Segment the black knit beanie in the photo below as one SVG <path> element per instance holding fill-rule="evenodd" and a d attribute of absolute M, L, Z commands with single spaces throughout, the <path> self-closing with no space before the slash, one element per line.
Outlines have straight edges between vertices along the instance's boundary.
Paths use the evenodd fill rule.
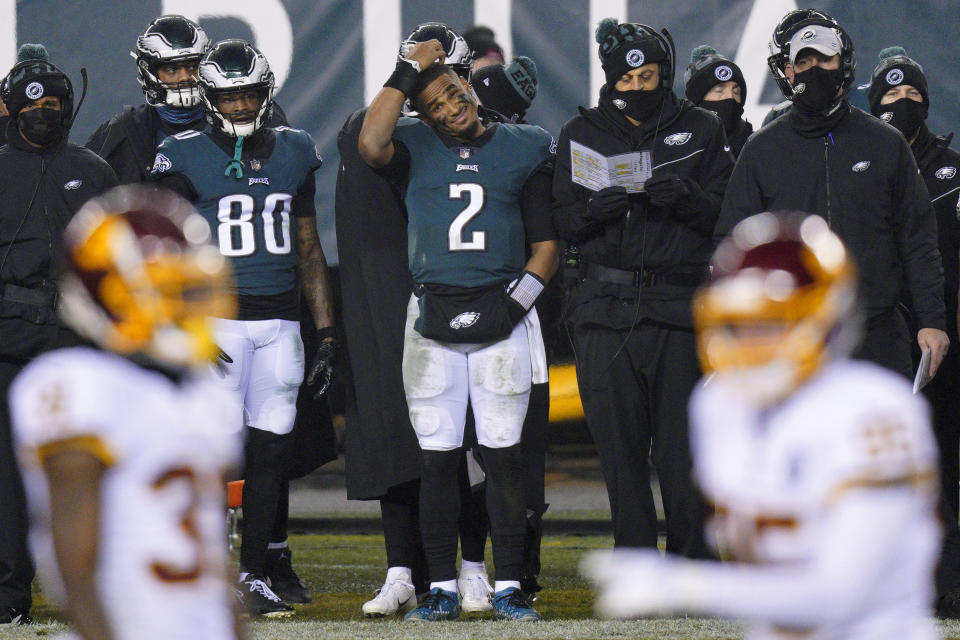
<path fill-rule="evenodd" d="M 724 82 L 733 81 L 740 85 L 742 102 L 746 102 L 747 87 L 741 70 L 734 62 L 718 53 L 716 49 L 708 45 L 701 45 L 694 48 L 691 54 L 691 58 L 684 74 L 686 98 L 695 104 L 699 105 L 708 91 L 716 85 Z"/>
<path fill-rule="evenodd" d="M 670 73 L 662 67 L 671 63 L 669 53 L 664 48 L 660 41 L 641 25 L 630 23 L 620 23 L 614 18 L 605 18 L 599 24 L 595 33 L 595 39 L 599 45 L 599 56 L 605 75 L 607 85 L 611 87 L 625 74 L 634 69 L 653 62 L 661 63 L 661 82 L 665 82 Z"/>
<path fill-rule="evenodd" d="M 879 54 L 880 61 L 872 73 L 871 80 L 868 91 L 868 96 L 871 112 L 875 114 L 879 111 L 880 102 L 884 94 L 891 89 L 900 85 L 907 85 L 915 87 L 922 96 L 924 104 L 929 105 L 927 82 L 921 65 L 907 56 L 905 50 L 899 46 L 884 48 Z"/>
<path fill-rule="evenodd" d="M 532 59 L 519 55 L 508 65 L 488 65 L 475 71 L 472 77 L 471 84 L 483 105 L 511 119 L 522 119 L 536 95 L 538 82 L 536 65 Z"/>

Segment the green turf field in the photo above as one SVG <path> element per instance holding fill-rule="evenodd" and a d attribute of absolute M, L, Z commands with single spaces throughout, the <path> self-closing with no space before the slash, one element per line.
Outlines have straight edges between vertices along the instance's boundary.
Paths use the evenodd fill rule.
<path fill-rule="evenodd" d="M 356 638 L 417 640 L 421 638 L 506 640 L 510 638 L 592 640 L 620 638 L 653 639 L 732 639 L 741 637 L 740 625 L 725 621 L 691 618 L 626 621 L 600 621 L 592 618 L 590 586 L 576 573 L 580 558 L 587 550 L 611 547 L 611 538 L 604 536 L 546 536 L 543 545 L 543 573 L 541 581 L 545 588 L 537 607 L 546 620 L 541 623 L 521 624 L 491 621 L 479 614 L 464 614 L 462 621 L 443 623 L 409 623 L 391 620 L 366 621 L 360 613 L 360 606 L 380 584 L 385 574 L 385 556 L 381 535 L 291 535 L 295 568 L 315 592 L 314 604 L 298 606 L 295 617 L 277 622 L 252 622 L 250 635 L 253 640 L 287 640 L 352 639 Z M 0 638 L 15 640 L 53 637 L 65 629 L 38 592 L 34 612 L 38 625 L 0 630 Z M 960 623 L 945 623 L 941 627 L 947 639 L 960 640 Z"/>

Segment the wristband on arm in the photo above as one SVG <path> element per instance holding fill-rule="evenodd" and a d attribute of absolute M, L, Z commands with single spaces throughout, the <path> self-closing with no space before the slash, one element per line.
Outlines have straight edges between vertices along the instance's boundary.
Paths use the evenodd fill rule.
<path fill-rule="evenodd" d="M 400 91 L 409 99 L 417 77 L 420 74 L 419 65 L 416 61 L 403 58 L 398 60 L 394 71 L 383 86 L 396 89 Z"/>
<path fill-rule="evenodd" d="M 511 318 L 515 322 L 519 322 L 530 310 L 545 287 L 544 281 L 537 275 L 529 271 L 524 271 L 516 281 L 507 291 L 507 297 L 513 304 L 509 305 Z"/>

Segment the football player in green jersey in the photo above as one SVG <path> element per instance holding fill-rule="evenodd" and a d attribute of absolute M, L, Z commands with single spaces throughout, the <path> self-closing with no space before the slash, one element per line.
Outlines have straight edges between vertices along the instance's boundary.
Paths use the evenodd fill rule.
<path fill-rule="evenodd" d="M 286 602 L 310 602 L 310 592 L 299 582 L 289 564 L 289 551 L 279 550 L 289 584 L 282 599 L 271 589 L 275 577 L 266 575 L 278 552 L 270 547 L 276 523 L 286 515 L 287 475 L 298 391 L 304 376 L 304 351 L 299 322 L 299 287 L 303 291 L 318 331 L 318 348 L 308 370 L 307 385 L 319 380 L 318 396 L 330 385 L 336 348 L 331 299 L 324 257 L 316 229 L 314 172 L 322 165 L 312 137 L 303 130 L 269 126 L 275 80 L 264 55 L 242 40 L 228 40 L 217 43 L 199 64 L 200 91 L 210 129 L 203 132 L 191 130 L 168 137 L 160 145 L 152 171 L 161 184 L 190 199 L 207 222 L 222 254 L 232 261 L 239 304 L 238 319 L 216 319 L 216 340 L 228 358 L 223 367 L 222 383 L 235 390 L 242 400 L 247 434 L 243 503 L 244 531 L 240 562 L 243 596 L 252 613 L 269 616 L 287 615 L 293 610 Z"/>
<path fill-rule="evenodd" d="M 540 340 L 529 338 L 539 328 L 532 305 L 557 267 L 557 246 L 549 213 L 552 138 L 539 127 L 502 123 L 483 124 L 470 86 L 445 64 L 441 42 L 432 40 L 412 46 L 371 105 L 359 137 L 358 149 L 365 162 L 404 186 L 408 218 L 409 265 L 415 284 L 409 307 L 404 347 L 403 376 L 410 416 L 422 450 L 421 525 L 431 578 L 431 589 L 421 606 L 406 616 L 413 620 L 455 619 L 460 613 L 455 567 L 459 495 L 456 479 L 468 400 L 473 408 L 479 446 L 487 472 L 487 500 L 496 572 L 494 607 L 499 618 L 528 621 L 541 619 L 520 590 L 525 523 L 522 462 L 519 444 L 532 381 L 545 381 L 546 364 Z M 420 117 L 398 119 L 408 98 Z"/>

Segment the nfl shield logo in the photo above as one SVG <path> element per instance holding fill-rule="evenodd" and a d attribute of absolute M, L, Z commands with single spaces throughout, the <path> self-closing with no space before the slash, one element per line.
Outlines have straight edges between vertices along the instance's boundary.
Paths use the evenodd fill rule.
<path fill-rule="evenodd" d="M 462 147 L 460 148 L 459 149 L 459 155 L 461 159 L 469 159 L 469 158 L 471 154 L 471 149 L 466 147 Z"/>
<path fill-rule="evenodd" d="M 250 166 L 253 171 L 258 171 L 261 169 L 262 165 L 260 160 L 256 159 L 252 159 L 250 162 Z"/>

